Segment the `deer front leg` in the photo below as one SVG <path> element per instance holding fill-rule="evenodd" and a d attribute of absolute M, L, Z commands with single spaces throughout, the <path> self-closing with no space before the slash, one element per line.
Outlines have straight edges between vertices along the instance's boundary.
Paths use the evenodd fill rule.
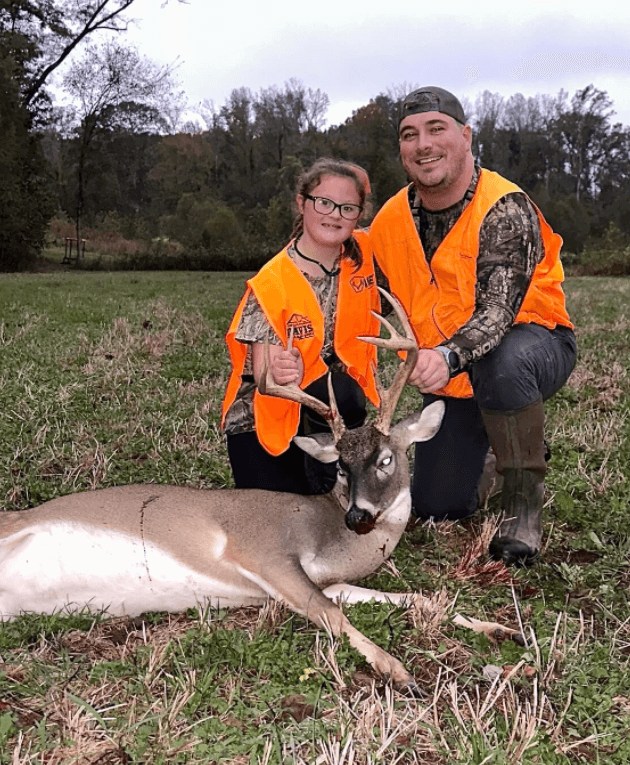
<path fill-rule="evenodd" d="M 305 617 L 319 627 L 329 630 L 335 636 L 346 635 L 352 647 L 364 656 L 377 673 L 384 679 L 390 681 L 397 690 L 407 693 L 417 694 L 419 689 L 413 677 L 405 668 L 402 663 L 374 643 L 353 626 L 338 606 L 322 593 L 307 576 L 296 560 L 291 567 L 285 566 L 280 570 L 275 568 L 271 575 L 265 571 L 265 581 L 252 574 L 252 578 L 273 597 L 281 600 L 294 611 Z"/>
<path fill-rule="evenodd" d="M 316 589 L 309 601 L 307 611 L 301 611 L 291 603 L 291 607 L 300 612 L 318 626 L 327 628 L 336 636 L 345 634 L 353 648 L 361 653 L 379 675 L 386 681 L 390 681 L 396 690 L 406 693 L 418 694 L 420 690 L 413 677 L 406 669 L 402 663 L 386 651 L 378 646 L 352 625 L 341 609 L 320 591 Z"/>

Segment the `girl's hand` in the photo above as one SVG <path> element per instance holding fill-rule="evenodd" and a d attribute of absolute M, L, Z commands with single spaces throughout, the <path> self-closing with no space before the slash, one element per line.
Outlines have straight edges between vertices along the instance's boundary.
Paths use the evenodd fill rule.
<path fill-rule="evenodd" d="M 269 345 L 270 369 L 273 380 L 276 384 L 283 385 L 294 383 L 300 385 L 304 375 L 304 367 L 301 355 L 297 349 L 290 347 L 286 349 L 277 345 Z M 259 384 L 264 364 L 264 346 L 261 342 L 252 345 L 253 363 L 253 372 L 255 381 L 258 386 Z"/>
<path fill-rule="evenodd" d="M 293 383 L 299 384 L 303 378 L 304 370 L 302 359 L 298 350 L 294 348 L 286 350 L 277 348 L 279 352 L 272 354 L 271 361 L 271 370 L 274 381 L 278 384 L 283 385 Z"/>

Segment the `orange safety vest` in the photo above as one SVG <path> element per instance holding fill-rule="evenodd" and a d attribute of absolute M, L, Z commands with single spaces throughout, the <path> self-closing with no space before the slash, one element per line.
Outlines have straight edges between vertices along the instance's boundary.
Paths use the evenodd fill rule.
<path fill-rule="evenodd" d="M 324 336 L 324 316 L 311 286 L 284 249 L 267 263 L 247 284 L 247 289 L 234 315 L 226 336 L 226 340 L 232 363 L 232 370 L 223 403 L 223 421 L 239 390 L 247 353 L 247 344 L 237 341 L 235 336 L 249 293 L 253 293 L 275 332 L 286 347 L 290 329 L 293 329 L 293 345 L 300 351 L 304 366 L 304 377 L 299 386 L 304 388 L 326 373 L 328 368 L 321 356 Z M 336 354 L 373 404 L 377 406 L 379 401 L 374 372 L 377 359 L 376 347 L 356 339 L 360 335 L 379 336 L 380 324 L 371 312 L 380 308 L 372 255 L 368 248 L 368 236 L 363 232 L 354 232 L 363 252 L 363 265 L 357 270 L 349 259 L 341 258 L 333 345 Z M 260 443 L 273 456 L 286 451 L 298 429 L 300 417 L 300 405 L 291 401 L 261 394 L 254 390 L 254 411 L 255 427 Z"/>
<path fill-rule="evenodd" d="M 382 207 L 369 229 L 375 256 L 388 279 L 392 292 L 399 298 L 409 315 L 420 347 L 432 348 L 450 339 L 472 316 L 475 304 L 476 273 L 480 228 L 489 210 L 504 195 L 523 191 L 519 187 L 496 173 L 482 169 L 474 196 L 436 251 L 429 266 L 408 202 L 408 187 L 403 188 Z M 559 255 L 563 239 L 552 230 L 537 207 L 545 255 L 534 271 L 530 285 L 514 323 L 536 323 L 552 329 L 559 325 L 573 328 L 566 309 L 562 283 L 565 277 Z M 468 374 L 464 372 L 450 380 L 437 394 L 455 397 L 471 397 L 473 393 Z"/>

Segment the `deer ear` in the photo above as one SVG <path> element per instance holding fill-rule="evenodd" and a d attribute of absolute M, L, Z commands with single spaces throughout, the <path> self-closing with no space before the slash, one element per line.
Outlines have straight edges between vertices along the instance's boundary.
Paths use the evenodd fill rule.
<path fill-rule="evenodd" d="M 395 425 L 392 429 L 392 436 L 402 443 L 407 447 L 412 443 L 426 441 L 432 438 L 437 432 L 441 424 L 445 409 L 445 405 L 443 401 L 436 401 L 419 412 L 412 414 Z"/>
<path fill-rule="evenodd" d="M 336 461 L 340 455 L 335 444 L 335 439 L 333 435 L 329 433 L 321 433 L 308 436 L 300 436 L 294 437 L 293 442 L 300 448 L 311 456 L 323 463 L 331 463 Z"/>

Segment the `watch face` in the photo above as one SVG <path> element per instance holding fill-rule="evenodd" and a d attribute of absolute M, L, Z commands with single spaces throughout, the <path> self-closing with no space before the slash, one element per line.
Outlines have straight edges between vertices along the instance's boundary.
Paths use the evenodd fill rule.
<path fill-rule="evenodd" d="M 445 346 L 439 346 L 435 348 L 444 356 L 447 363 L 449 370 L 450 374 L 460 371 L 460 362 L 457 353 L 450 349 Z"/>

